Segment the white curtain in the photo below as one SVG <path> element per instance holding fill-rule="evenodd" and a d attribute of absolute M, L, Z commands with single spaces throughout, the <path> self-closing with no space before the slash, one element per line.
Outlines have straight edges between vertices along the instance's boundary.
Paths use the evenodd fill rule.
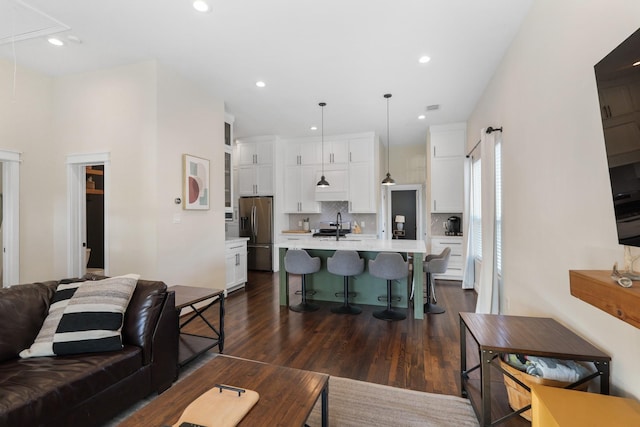
<path fill-rule="evenodd" d="M 473 246 L 472 242 L 473 236 L 473 223 L 472 219 L 473 207 L 473 175 L 472 171 L 473 157 L 469 157 L 465 159 L 464 172 L 464 218 L 463 241 L 464 255 L 466 256 L 464 264 L 462 289 L 472 289 L 474 286 L 474 262 L 476 255 L 473 250 Z"/>
<path fill-rule="evenodd" d="M 496 184 L 495 173 L 495 151 L 496 139 L 501 136 L 501 132 L 493 132 L 488 135 L 483 127 L 481 134 L 480 146 L 482 159 L 481 180 L 482 202 L 482 267 L 480 273 L 476 313 L 490 313 L 495 314 L 499 313 L 499 285 L 496 261 L 496 229 L 495 188 Z"/>

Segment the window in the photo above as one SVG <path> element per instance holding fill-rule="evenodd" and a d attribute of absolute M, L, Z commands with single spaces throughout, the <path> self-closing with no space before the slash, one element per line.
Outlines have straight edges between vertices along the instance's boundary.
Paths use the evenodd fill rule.
<path fill-rule="evenodd" d="M 497 271 L 500 276 L 502 273 L 502 169 L 501 165 L 502 161 L 501 150 L 501 140 L 498 140 L 495 147 L 495 207 L 496 221 L 495 225 L 496 241 L 496 261 Z"/>
<path fill-rule="evenodd" d="M 482 253 L 482 226 L 481 203 L 482 196 L 481 185 L 481 159 L 474 159 L 472 166 L 472 210 L 471 214 L 472 228 L 472 243 L 473 253 L 477 259 L 481 259 Z"/>

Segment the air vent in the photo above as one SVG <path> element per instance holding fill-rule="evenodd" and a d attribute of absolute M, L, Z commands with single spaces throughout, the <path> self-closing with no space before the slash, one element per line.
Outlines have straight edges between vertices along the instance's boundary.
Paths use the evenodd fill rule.
<path fill-rule="evenodd" d="M 426 110 L 429 111 L 434 111 L 439 110 L 440 106 L 439 104 L 434 104 L 426 107 Z"/>

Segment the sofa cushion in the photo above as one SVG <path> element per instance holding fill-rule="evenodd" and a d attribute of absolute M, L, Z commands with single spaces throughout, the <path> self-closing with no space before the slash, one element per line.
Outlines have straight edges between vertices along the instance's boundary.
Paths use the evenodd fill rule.
<path fill-rule="evenodd" d="M 48 282 L 17 285 L 7 288 L 0 288 L 0 336 L 0 362 L 18 357 L 19 352 L 31 345 L 38 333 L 47 314 L 50 301 L 57 285 L 57 280 Z"/>
<path fill-rule="evenodd" d="M 141 348 L 133 346 L 126 346 L 122 351 L 79 355 L 22 359 L 14 359 L 0 364 L 0 387 L 2 397 L 0 401 L 0 425 L 13 426 L 33 426 L 42 424 L 48 413 L 51 417 L 58 416 L 67 408 L 73 408 L 90 397 L 96 395 L 140 370 L 142 365 Z"/>
<path fill-rule="evenodd" d="M 98 281 L 84 282 L 60 283 L 52 300 L 48 314 L 37 337 L 30 348 L 19 353 L 22 358 L 87 353 L 120 350 L 122 346 L 121 331 L 125 312 L 136 286 L 138 275 L 127 275 Z"/>

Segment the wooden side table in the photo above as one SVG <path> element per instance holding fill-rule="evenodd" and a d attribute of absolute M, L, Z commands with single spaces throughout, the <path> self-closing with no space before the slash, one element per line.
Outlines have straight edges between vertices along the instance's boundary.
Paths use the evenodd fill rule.
<path fill-rule="evenodd" d="M 491 365 L 529 391 L 529 387 L 501 368 L 498 363 L 491 363 L 502 353 L 518 353 L 535 356 L 593 362 L 596 367 L 596 372 L 568 386 L 570 389 L 600 376 L 600 393 L 609 395 L 610 356 L 600 350 L 551 318 L 546 318 L 469 313 L 460 313 L 461 388 L 463 398 L 468 396 L 482 426 L 490 426 L 498 424 L 529 409 L 531 404 L 492 422 L 491 417 Z M 478 347 L 480 363 L 467 370 L 466 340 L 468 331 Z M 473 394 L 467 386 L 468 374 L 480 367 L 480 385 L 479 408 L 475 404 Z"/>
<path fill-rule="evenodd" d="M 224 290 L 187 286 L 177 285 L 167 289 L 175 292 L 176 308 L 179 312 L 179 316 L 183 308 L 190 307 L 193 311 L 190 317 L 180 324 L 179 348 L 178 367 L 182 367 L 200 355 L 217 345 L 221 354 L 223 351 L 225 334 L 224 333 L 224 316 L 225 312 L 224 303 Z M 200 318 L 213 331 L 213 336 L 200 335 L 183 332 L 182 329 L 196 318 Z M 203 315 L 204 312 L 215 304 L 219 304 L 219 328 L 217 328 L 206 319 Z M 198 308 L 195 304 L 210 300 L 204 307 Z"/>
<path fill-rule="evenodd" d="M 560 427 L 609 426 L 640 426 L 640 402 L 633 399 L 617 397 L 539 385 L 534 385 L 531 390 L 532 396 L 532 427 Z"/>

